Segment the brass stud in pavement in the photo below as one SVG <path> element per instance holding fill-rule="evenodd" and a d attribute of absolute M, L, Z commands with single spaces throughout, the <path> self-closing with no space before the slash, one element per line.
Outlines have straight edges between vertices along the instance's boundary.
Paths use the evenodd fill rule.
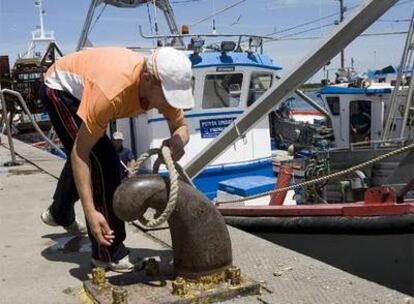
<path fill-rule="evenodd" d="M 106 280 L 106 276 L 105 269 L 101 268 L 102 267 L 92 268 L 92 283 L 96 285 L 100 286 L 104 285 Z"/>
<path fill-rule="evenodd" d="M 234 286 L 235 285 L 239 285 L 241 282 L 241 273 L 240 268 L 239 268 L 235 266 L 232 266 L 228 268 L 226 272 L 228 280 L 230 280 L 230 284 Z"/>
<path fill-rule="evenodd" d="M 187 293 L 186 282 L 183 278 L 179 277 L 177 277 L 172 283 L 172 294 L 174 295 L 181 296 L 185 296 Z"/>
<path fill-rule="evenodd" d="M 112 290 L 112 296 L 113 300 L 112 304 L 128 304 L 128 293 L 126 289 L 121 287 L 114 287 Z"/>

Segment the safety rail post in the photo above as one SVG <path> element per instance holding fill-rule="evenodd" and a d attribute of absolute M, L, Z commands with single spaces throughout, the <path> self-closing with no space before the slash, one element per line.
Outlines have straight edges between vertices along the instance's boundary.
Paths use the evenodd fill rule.
<path fill-rule="evenodd" d="M 0 86 L 0 98 L 2 109 L 2 120 L 4 121 L 6 128 L 6 130 L 8 141 L 11 157 L 11 161 L 6 162 L 5 161 L 4 166 L 8 167 L 22 165 L 22 162 L 18 162 L 16 158 L 16 156 L 13 139 L 12 140 L 11 128 L 10 124 L 12 119 L 9 115 L 8 110 L 7 112 L 7 107 L 3 92 L 4 90 L 1 89 L 1 84 Z"/>
<path fill-rule="evenodd" d="M 64 152 L 47 137 L 40 128 L 36 122 L 33 118 L 31 113 L 27 106 L 27 105 L 22 96 L 19 92 L 8 89 L 4 89 L 2 90 L 1 91 L 1 96 L 5 97 L 4 96 L 4 93 L 6 93 L 13 96 L 17 98 L 21 106 L 28 117 L 29 117 L 30 121 L 35 129 L 48 144 L 52 147 L 58 151 L 61 156 L 66 157 L 66 153 Z"/>

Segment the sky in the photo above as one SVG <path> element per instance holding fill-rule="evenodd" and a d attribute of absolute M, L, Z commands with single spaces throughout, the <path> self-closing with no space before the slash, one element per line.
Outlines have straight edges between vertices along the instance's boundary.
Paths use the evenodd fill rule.
<path fill-rule="evenodd" d="M 339 0 L 334 0 L 196 0 L 170 0 L 178 24 L 190 24 L 191 33 L 212 33 L 212 18 L 199 24 L 198 21 L 234 3 L 241 3 L 215 17 L 216 31 L 222 33 L 268 34 L 279 30 L 279 35 L 288 38 L 298 38 L 313 37 L 309 40 L 285 40 L 265 43 L 264 53 L 271 57 L 276 65 L 283 67 L 285 72 L 295 66 L 312 50 L 320 43 L 320 37 L 326 37 L 334 27 L 335 20 L 339 20 Z M 154 22 L 154 9 L 152 5 L 148 7 L 144 5 L 135 9 L 121 9 L 107 5 L 90 34 L 91 41 L 96 45 L 141 46 L 152 46 L 152 41 L 139 37 L 138 26 L 142 25 L 145 33 L 151 33 L 148 9 Z M 13 63 L 17 56 L 27 51 L 31 33 L 39 23 L 38 11 L 34 4 L 35 0 L 0 0 L 0 55 L 8 55 Z M 346 66 L 350 66 L 352 60 L 357 71 L 364 72 L 370 69 L 380 68 L 391 64 L 398 65 L 406 37 L 406 35 L 379 36 L 359 37 L 345 49 Z M 45 27 L 49 30 L 54 30 L 57 41 L 64 53 L 75 51 L 82 27 L 89 6 L 90 0 L 43 0 L 43 7 L 46 12 L 45 19 Z M 400 0 L 397 5 L 388 11 L 384 16 L 368 29 L 365 33 L 406 32 L 414 10 L 414 0 Z M 364 0 L 344 0 L 347 10 L 345 17 Z M 169 32 L 162 14 L 159 10 L 157 16 L 161 34 Z M 328 67 L 332 76 L 339 65 L 339 59 L 337 55 Z M 288 31 L 284 30 L 337 13 L 337 15 Z M 310 81 L 320 81 L 323 73 L 319 72 Z M 101 5 L 97 10 L 96 17 L 105 5 Z"/>

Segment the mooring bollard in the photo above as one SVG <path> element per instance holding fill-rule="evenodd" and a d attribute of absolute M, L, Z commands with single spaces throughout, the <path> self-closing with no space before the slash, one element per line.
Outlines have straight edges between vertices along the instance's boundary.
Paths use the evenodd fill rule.
<path fill-rule="evenodd" d="M 176 275 L 185 279 L 195 280 L 201 277 L 226 271 L 232 264 L 232 253 L 230 236 L 223 218 L 214 206 L 202 193 L 183 181 L 179 181 L 176 207 L 168 220 L 171 235 Z M 168 199 L 169 179 L 159 175 L 149 174 L 133 176 L 121 184 L 115 192 L 113 206 L 115 214 L 124 221 L 132 221 L 142 218 L 148 208 L 156 209 L 158 213 L 164 210 Z"/>
<path fill-rule="evenodd" d="M 242 275 L 239 267 L 233 266 L 232 259 L 232 250 L 229 232 L 222 216 L 211 202 L 201 193 L 189 184 L 178 179 L 178 186 L 174 187 L 175 203 L 163 220 L 167 220 L 171 235 L 173 262 L 174 270 L 169 263 L 160 263 L 153 258 L 149 258 L 145 263 L 143 270 L 147 278 L 142 278 L 142 274 L 135 276 L 126 276 L 125 280 L 119 277 L 113 277 L 101 288 L 90 282 L 85 283 L 85 288 L 94 300 L 100 304 L 112 294 L 112 304 L 124 304 L 126 300 L 125 292 L 114 287 L 121 285 L 128 291 L 132 301 L 137 294 L 137 290 L 143 289 L 143 296 L 148 299 L 148 303 L 211 303 L 218 300 L 222 301 L 240 296 L 256 294 L 260 293 L 260 284 Z M 113 208 L 117 217 L 124 221 L 129 222 L 139 219 L 144 223 L 152 222 L 163 223 L 157 214 L 165 214 L 165 209 L 169 201 L 170 190 L 168 177 L 153 174 L 132 176 L 121 184 L 114 193 Z M 149 219 L 146 213 L 149 208 L 152 214 L 155 208 L 155 220 Z M 161 284 L 148 284 L 148 278 L 160 280 Z M 160 287 L 170 288 L 167 295 Z M 153 295 L 148 295 L 148 288 L 153 288 Z M 137 279 L 144 280 L 143 284 L 135 284 Z M 124 284 L 129 280 L 134 280 L 132 284 Z M 100 277 L 97 272 L 95 276 Z"/>

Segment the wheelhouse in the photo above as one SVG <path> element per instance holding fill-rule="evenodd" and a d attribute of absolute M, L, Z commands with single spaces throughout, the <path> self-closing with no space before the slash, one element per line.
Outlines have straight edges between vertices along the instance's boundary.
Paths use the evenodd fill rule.
<path fill-rule="evenodd" d="M 345 86 L 328 86 L 323 88 L 320 93 L 325 103 L 330 115 L 330 119 L 334 133 L 335 138 L 334 147 L 341 149 L 349 149 L 354 145 L 374 143 L 380 141 L 382 136 L 386 109 L 392 91 L 392 87 L 388 85 L 372 86 L 365 88 L 344 87 Z M 354 125 L 357 124 L 369 124 L 366 128 L 357 129 Z"/>

